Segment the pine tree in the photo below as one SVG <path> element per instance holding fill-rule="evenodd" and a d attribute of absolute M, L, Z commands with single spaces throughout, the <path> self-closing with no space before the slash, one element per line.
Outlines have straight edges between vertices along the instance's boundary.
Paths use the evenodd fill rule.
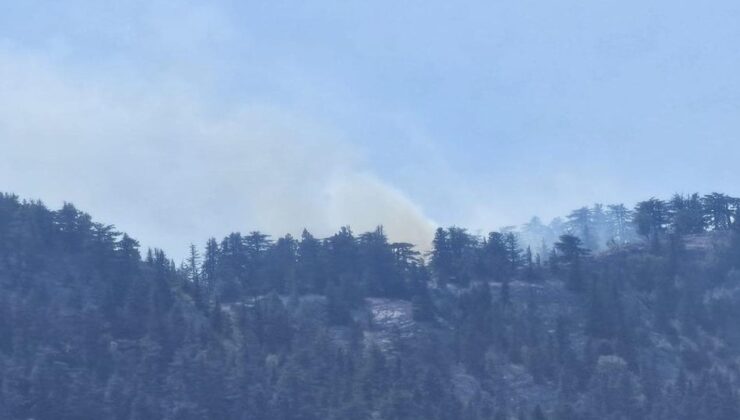
<path fill-rule="evenodd" d="M 557 258 L 558 263 L 564 263 L 568 268 L 568 277 L 567 284 L 568 288 L 574 291 L 582 291 L 584 286 L 583 281 L 583 275 L 582 268 L 583 258 L 589 254 L 588 250 L 582 246 L 582 241 L 576 236 L 566 234 L 561 236 L 559 241 L 554 245 L 558 253 Z"/>
<path fill-rule="evenodd" d="M 628 242 L 630 238 L 631 212 L 622 204 L 615 204 L 607 206 L 606 218 L 608 225 L 608 239 L 613 241 L 618 244 L 623 244 Z"/>
<path fill-rule="evenodd" d="M 650 242 L 654 249 L 658 248 L 661 235 L 665 232 L 668 221 L 668 214 L 666 202 L 652 197 L 651 199 L 638 203 L 635 209 L 634 220 L 638 233 L 646 238 Z"/>
<path fill-rule="evenodd" d="M 738 200 L 727 195 L 715 192 L 704 196 L 702 200 L 706 222 L 714 230 L 720 231 L 729 229 L 733 222 L 733 206 L 737 207 Z"/>
<path fill-rule="evenodd" d="M 683 196 L 676 193 L 668 204 L 670 218 L 671 230 L 677 234 L 681 235 L 702 233 L 705 229 L 704 210 L 698 194 L 693 194 L 689 196 Z"/>
<path fill-rule="evenodd" d="M 583 207 L 573 211 L 568 216 L 568 220 L 566 225 L 571 235 L 579 237 L 586 248 L 593 250 L 599 249 L 593 226 L 592 219 L 592 211 L 587 207 Z"/>

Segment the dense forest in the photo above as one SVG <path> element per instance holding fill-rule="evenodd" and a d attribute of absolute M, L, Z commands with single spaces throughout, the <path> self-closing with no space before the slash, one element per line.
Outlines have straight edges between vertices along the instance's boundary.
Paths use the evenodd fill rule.
<path fill-rule="evenodd" d="M 431 251 L 422 255 L 413 244 L 389 242 L 382 228 L 357 235 L 348 227 L 325 239 L 304 231 L 300 238 L 236 233 L 189 248 L 189 257 L 179 266 L 160 250 L 142 250 L 137 241 L 66 203 L 59 211 L 9 194 L 0 195 L 0 419 L 74 420 L 97 419 L 384 420 L 545 420 L 738 420 L 740 409 L 740 200 L 723 194 L 674 195 L 670 200 L 652 198 L 629 208 L 622 204 L 584 207 L 546 224 L 536 217 L 525 225 L 478 236 L 460 227 L 438 228 Z"/>

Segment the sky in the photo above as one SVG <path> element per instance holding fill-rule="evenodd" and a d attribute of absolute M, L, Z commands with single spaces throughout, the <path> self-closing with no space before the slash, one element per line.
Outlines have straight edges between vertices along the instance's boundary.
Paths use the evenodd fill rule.
<path fill-rule="evenodd" d="M 720 191 L 740 196 L 737 171 L 740 153 L 740 1 L 631 1 L 364 1 L 83 1 L 0 0 L 0 190 L 43 201 L 54 209 L 66 201 L 139 239 L 144 246 L 160 247 L 176 257 L 184 255 L 188 245 L 235 231 L 263 230 L 275 237 L 307 229 L 324 237 L 346 224 L 358 233 L 382 224 L 392 240 L 413 242 L 427 248 L 436 226 L 459 225 L 478 233 L 525 222 L 534 214 L 549 219 L 589 203 L 632 203 L 653 196 L 666 197 L 675 192 Z"/>

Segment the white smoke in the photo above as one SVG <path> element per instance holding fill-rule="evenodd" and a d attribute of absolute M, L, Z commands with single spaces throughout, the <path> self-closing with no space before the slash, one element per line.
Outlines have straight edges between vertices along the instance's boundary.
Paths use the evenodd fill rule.
<path fill-rule="evenodd" d="M 201 243 L 211 235 L 220 236 L 232 231 L 262 230 L 273 235 L 298 234 L 305 227 L 320 237 L 329 235 L 345 224 L 360 232 L 383 224 L 392 240 L 412 242 L 427 247 L 435 224 L 404 194 L 368 171 L 361 155 L 338 131 L 270 104 L 250 104 L 217 111 L 204 105 L 193 95 L 163 88 L 138 89 L 107 82 L 87 82 L 68 75 L 64 69 L 40 57 L 0 48 L 0 190 L 43 200 L 53 208 L 69 200 L 102 222 L 111 223 L 141 239 L 144 245 L 161 247 L 176 257 L 182 256 L 189 242 Z"/>

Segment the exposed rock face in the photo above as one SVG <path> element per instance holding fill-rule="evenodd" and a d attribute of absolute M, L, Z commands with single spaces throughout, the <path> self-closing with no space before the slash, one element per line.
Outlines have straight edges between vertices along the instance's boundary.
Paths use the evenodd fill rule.
<path fill-rule="evenodd" d="M 412 337 L 415 331 L 418 331 L 419 325 L 413 321 L 413 310 L 410 302 L 403 300 L 396 300 L 380 298 L 367 298 L 366 302 L 368 317 L 368 321 L 370 325 L 369 330 L 365 331 L 365 340 L 373 343 L 377 345 L 383 350 L 394 350 L 394 343 L 401 339 Z"/>

